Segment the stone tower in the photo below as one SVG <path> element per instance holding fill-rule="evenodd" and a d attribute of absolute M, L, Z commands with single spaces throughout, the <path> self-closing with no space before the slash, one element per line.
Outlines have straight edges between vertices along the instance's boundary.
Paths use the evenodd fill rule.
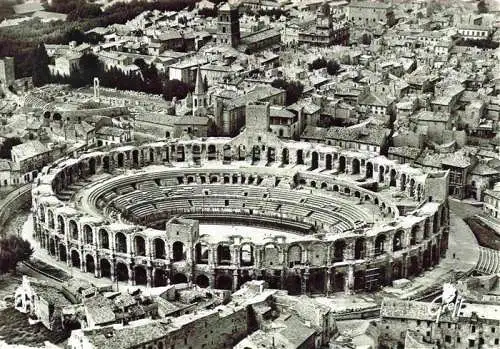
<path fill-rule="evenodd" d="M 200 67 L 198 67 L 194 92 L 192 96 L 192 101 L 193 107 L 192 105 L 193 116 L 206 116 L 206 92 L 204 86 Z"/>
<path fill-rule="evenodd" d="M 229 3 L 225 3 L 218 9 L 217 28 L 217 44 L 227 45 L 231 45 L 233 47 L 237 47 L 240 42 L 240 33 L 239 14 L 238 7 L 234 5 L 230 5 Z"/>

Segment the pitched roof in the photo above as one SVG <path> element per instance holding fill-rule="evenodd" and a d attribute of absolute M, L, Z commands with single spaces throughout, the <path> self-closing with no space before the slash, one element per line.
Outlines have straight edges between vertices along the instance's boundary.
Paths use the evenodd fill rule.
<path fill-rule="evenodd" d="M 34 140 L 14 146 L 11 151 L 13 157 L 20 161 L 31 158 L 49 151 L 49 150 L 44 144 L 37 140 Z"/>

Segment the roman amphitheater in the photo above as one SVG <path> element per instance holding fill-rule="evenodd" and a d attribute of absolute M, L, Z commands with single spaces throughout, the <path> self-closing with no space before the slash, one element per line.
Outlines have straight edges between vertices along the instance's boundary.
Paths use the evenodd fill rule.
<path fill-rule="evenodd" d="M 268 125 L 258 120 L 234 138 L 194 139 L 187 137 L 140 145 L 125 145 L 101 151 L 90 151 L 75 158 L 62 159 L 45 168 L 32 189 L 32 208 L 35 237 L 53 258 L 98 277 L 127 282 L 131 285 L 163 286 L 172 283 L 192 282 L 200 286 L 234 290 L 250 279 L 266 280 L 272 288 L 285 289 L 294 294 L 373 291 L 398 279 L 415 276 L 437 264 L 446 251 L 448 242 L 447 172 L 428 173 L 407 164 L 401 164 L 366 150 L 347 149 L 323 144 L 281 140 L 268 131 Z M 269 106 L 248 108 L 258 114 Z"/>

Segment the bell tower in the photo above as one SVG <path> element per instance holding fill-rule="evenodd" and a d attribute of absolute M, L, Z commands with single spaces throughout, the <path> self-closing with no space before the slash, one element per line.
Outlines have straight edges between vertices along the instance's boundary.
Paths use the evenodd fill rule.
<path fill-rule="evenodd" d="M 222 45 L 229 45 L 233 47 L 237 47 L 240 42 L 240 34 L 239 13 L 237 5 L 230 5 L 229 3 L 225 3 L 218 9 L 217 28 L 217 44 Z"/>

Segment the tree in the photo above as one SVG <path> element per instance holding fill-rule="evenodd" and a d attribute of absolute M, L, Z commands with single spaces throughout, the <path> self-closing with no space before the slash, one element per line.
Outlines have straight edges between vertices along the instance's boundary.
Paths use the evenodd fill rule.
<path fill-rule="evenodd" d="M 325 58 L 319 57 L 320 58 L 316 58 L 313 62 L 309 64 L 309 69 L 310 71 L 324 68 L 327 66 L 327 62 Z"/>
<path fill-rule="evenodd" d="M 32 69 L 32 80 L 35 87 L 39 87 L 47 84 L 50 80 L 49 59 L 45 46 L 42 42 L 34 49 L 32 60 L 33 64 Z"/>
<path fill-rule="evenodd" d="M 13 147 L 22 143 L 21 139 L 17 137 L 14 137 L 10 138 L 6 138 L 4 142 L 0 148 L 0 158 L 5 159 L 11 159 L 11 151 Z"/>
<path fill-rule="evenodd" d="M 181 81 L 176 79 L 172 79 L 167 81 L 164 86 L 163 91 L 164 98 L 168 101 L 171 101 L 175 97 L 179 99 L 185 99 L 187 94 L 194 89 L 187 84 Z"/>
<path fill-rule="evenodd" d="M 301 98 L 304 87 L 300 82 L 296 81 L 287 81 L 283 79 L 275 79 L 271 84 L 273 87 L 281 89 L 286 91 L 286 99 L 285 104 L 290 105 L 296 102 Z"/>
<path fill-rule="evenodd" d="M 487 5 L 485 1 L 486 0 L 480 0 L 477 4 L 477 11 L 479 14 L 488 13 L 489 10 Z"/>
<path fill-rule="evenodd" d="M 20 237 L 13 235 L 0 239 L 0 273 L 5 273 L 9 271 L 15 271 L 18 263 L 29 260 L 33 254 L 34 251 L 29 241 L 25 240 Z"/>
<path fill-rule="evenodd" d="M 337 75 L 340 69 L 340 65 L 334 60 L 329 60 L 326 67 L 327 71 L 328 74 L 334 76 L 332 75 Z"/>

